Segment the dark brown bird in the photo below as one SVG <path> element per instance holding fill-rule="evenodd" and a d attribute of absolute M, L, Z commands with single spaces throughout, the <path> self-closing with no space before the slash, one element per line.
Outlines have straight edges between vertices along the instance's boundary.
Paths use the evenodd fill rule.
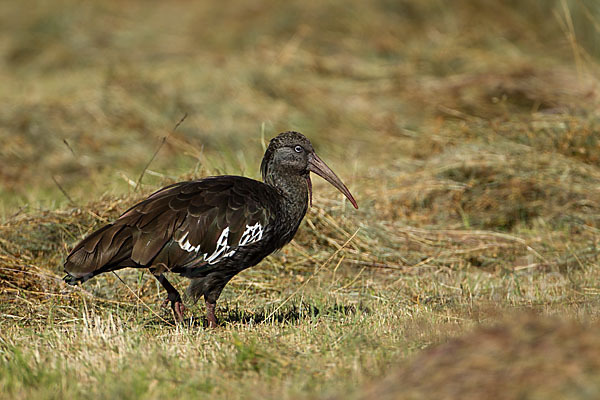
<path fill-rule="evenodd" d="M 255 265 L 268 255 L 287 244 L 294 236 L 312 200 L 311 172 L 318 174 L 342 192 L 357 209 L 357 204 L 348 189 L 336 175 L 316 154 L 309 140 L 299 132 L 283 132 L 271 140 L 261 163 L 262 182 L 239 176 L 219 176 L 177 183 L 163 188 L 129 209 L 115 221 L 90 234 L 73 249 L 64 263 L 65 281 L 73 285 L 87 280 L 99 274 L 128 267 L 149 269 L 167 291 L 167 298 L 177 319 L 182 321 L 184 308 L 180 294 L 164 276 L 164 272 L 173 272 L 192 279 L 186 293 L 196 302 L 203 295 L 206 303 L 208 325 L 213 328 L 218 324 L 215 315 L 216 302 L 222 290 L 231 278 L 243 270 Z"/>

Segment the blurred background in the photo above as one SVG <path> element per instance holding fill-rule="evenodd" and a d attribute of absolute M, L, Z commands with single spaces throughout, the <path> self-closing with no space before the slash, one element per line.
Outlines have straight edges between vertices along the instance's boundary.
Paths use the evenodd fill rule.
<path fill-rule="evenodd" d="M 594 335 L 600 309 L 598 259 L 600 216 L 600 3 L 596 0 L 473 0 L 175 1 L 4 1 L 0 1 L 0 308 L 0 389 L 10 397 L 71 396 L 168 398 L 205 392 L 230 398 L 348 398 L 365 386 L 364 398 L 410 394 L 411 398 L 530 398 L 599 398 L 600 346 Z M 285 129 L 302 131 L 355 195 L 361 210 L 352 210 L 335 189 L 316 178 L 314 203 L 292 245 L 235 278 L 223 293 L 220 313 L 223 329 L 209 333 L 197 325 L 173 328 L 157 317 L 163 295 L 154 281 L 137 271 L 122 272 L 124 284 L 109 274 L 69 292 L 61 282 L 63 257 L 78 240 L 157 188 L 175 181 L 220 174 L 243 174 L 257 179 L 265 142 Z M 199 322 L 203 307 L 189 310 Z M 511 317 L 524 309 L 532 311 L 527 317 Z M 377 382 L 394 370 L 383 387 Z"/>
<path fill-rule="evenodd" d="M 188 117 L 159 152 L 142 181 L 153 188 L 168 179 L 222 173 L 244 173 L 257 178 L 263 142 L 283 130 L 295 129 L 307 134 L 366 203 L 374 201 L 373 190 L 390 190 L 379 205 L 397 214 L 407 201 L 427 201 L 427 190 L 445 190 L 457 195 L 460 191 L 446 183 L 450 178 L 462 185 L 478 172 L 452 169 L 450 165 L 476 158 L 492 164 L 483 174 L 510 173 L 510 164 L 530 170 L 532 160 L 496 159 L 500 155 L 514 154 L 506 145 L 525 145 L 545 153 L 554 152 L 591 166 L 599 159 L 593 118 L 597 103 L 596 61 L 600 52 L 599 4 L 592 0 L 531 0 L 525 1 L 459 0 L 454 2 L 401 0 L 301 2 L 253 1 L 228 2 L 90 1 L 58 1 L 2 2 L 0 6 L 0 102 L 0 184 L 1 214 L 5 217 L 21 207 L 51 208 L 68 203 L 55 181 L 78 203 L 130 190 L 162 139 L 187 112 Z M 423 176 L 424 163 L 437 163 L 449 170 Z M 530 188 L 534 197 L 544 196 L 535 188 Z M 514 127 L 527 117 L 530 123 Z"/>

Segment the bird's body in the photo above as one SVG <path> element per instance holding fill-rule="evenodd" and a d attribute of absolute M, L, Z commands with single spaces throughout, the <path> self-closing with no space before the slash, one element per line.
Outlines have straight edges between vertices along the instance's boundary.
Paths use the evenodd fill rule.
<path fill-rule="evenodd" d="M 179 293 L 165 278 L 164 272 L 173 272 L 192 279 L 187 292 L 194 301 L 204 296 L 207 306 L 207 318 L 210 326 L 216 326 L 214 310 L 218 298 L 223 288 L 237 273 L 256 264 L 269 254 L 285 245 L 293 238 L 307 210 L 311 187 L 309 171 L 316 172 L 334 184 L 356 205 L 355 201 L 340 180 L 314 153 L 309 141 L 298 132 L 285 132 L 272 140 L 265 154 L 261 167 L 264 182 L 238 176 L 219 176 L 173 184 L 158 191 L 125 212 L 115 221 L 90 234 L 73 249 L 65 261 L 66 282 L 72 284 L 85 281 L 99 274 L 128 267 L 150 269 L 167 291 L 168 298 L 178 319 L 183 318 L 183 307 Z"/>

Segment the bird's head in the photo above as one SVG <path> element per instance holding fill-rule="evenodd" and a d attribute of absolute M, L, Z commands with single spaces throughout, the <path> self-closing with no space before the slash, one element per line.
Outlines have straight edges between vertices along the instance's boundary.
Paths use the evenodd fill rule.
<path fill-rule="evenodd" d="M 288 131 L 280 134 L 271 140 L 263 158 L 261 165 L 261 171 L 264 182 L 268 182 L 270 174 L 276 171 L 304 177 L 307 181 L 311 202 L 312 205 L 312 184 L 310 178 L 310 172 L 313 172 L 322 177 L 330 183 L 346 196 L 353 206 L 358 209 L 358 206 L 352 195 L 345 185 L 315 152 L 310 142 L 305 136 L 298 132 Z"/>

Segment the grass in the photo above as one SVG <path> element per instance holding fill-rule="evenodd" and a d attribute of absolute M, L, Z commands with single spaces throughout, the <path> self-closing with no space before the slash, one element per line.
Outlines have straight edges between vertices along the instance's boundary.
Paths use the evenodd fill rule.
<path fill-rule="evenodd" d="M 209 3 L 121 2 L 62 2 L 35 2 L 28 8 L 16 2 L 0 3 L 0 103 L 0 398 L 168 398 L 382 398 L 506 398 L 596 398 L 600 368 L 594 360 L 600 298 L 597 248 L 600 228 L 599 8 L 593 0 L 465 1 L 414 0 L 362 2 L 235 2 L 229 7 Z M 288 128 L 306 133 L 320 154 L 348 185 L 361 207 L 357 212 L 330 186 L 315 179 L 315 202 L 291 245 L 233 279 L 219 301 L 220 330 L 203 329 L 203 306 L 191 307 L 185 324 L 174 326 L 171 315 L 159 306 L 164 294 L 149 274 L 131 270 L 102 276 L 74 289 L 61 282 L 63 257 L 78 240 L 157 188 L 175 181 L 225 173 L 256 177 L 265 140 Z M 538 382 L 556 381 L 551 392 Z M 138 187 L 138 178 L 158 148 Z M 187 283 L 173 277 L 180 290 Z"/>
<path fill-rule="evenodd" d="M 600 348 L 597 337 L 591 328 L 571 321 L 554 318 L 541 318 L 536 314 L 512 315 L 495 326 L 480 328 L 469 334 L 424 351 L 409 365 L 398 368 L 382 383 L 368 390 L 364 398 L 383 399 L 403 398 L 412 399 L 431 397 L 477 399 L 489 396 L 508 399 L 517 398 L 561 399 L 568 398 L 594 398 L 598 396 L 597 359 Z"/>

